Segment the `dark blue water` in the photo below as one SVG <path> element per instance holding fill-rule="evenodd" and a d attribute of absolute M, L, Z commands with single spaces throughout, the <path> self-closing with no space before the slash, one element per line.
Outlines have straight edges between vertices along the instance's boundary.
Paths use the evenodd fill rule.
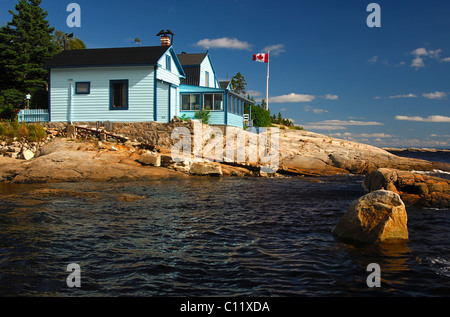
<path fill-rule="evenodd" d="M 172 179 L 139 183 L 95 183 L 36 185 L 0 185 L 0 295 L 7 296 L 315 296 L 450 296 L 450 213 L 446 210 L 408 209 L 410 241 L 396 245 L 356 246 L 339 241 L 331 233 L 331 229 L 340 219 L 352 201 L 365 194 L 361 186 L 362 176 L 345 176 L 314 179 L 302 178 L 269 179 L 253 178 L 204 178 Z M 81 288 L 69 288 L 65 282 L 69 274 L 66 269 L 71 262 L 81 266 Z M 365 270 L 370 263 L 378 263 L 381 268 L 381 288 L 368 288 L 366 281 L 370 273 Z M 141 196 L 146 199 L 122 199 L 124 193 Z"/>
<path fill-rule="evenodd" d="M 431 161 L 447 163 L 450 163 L 450 151 L 448 150 L 423 151 L 411 150 L 401 150 L 397 151 L 392 151 L 390 152 L 396 155 L 405 157 L 421 159 Z"/>

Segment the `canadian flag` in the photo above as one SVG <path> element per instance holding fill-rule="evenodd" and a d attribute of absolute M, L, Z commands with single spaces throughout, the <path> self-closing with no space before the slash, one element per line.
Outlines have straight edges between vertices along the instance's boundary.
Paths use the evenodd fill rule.
<path fill-rule="evenodd" d="M 261 53 L 253 55 L 253 61 L 263 62 L 268 63 L 269 61 L 269 55 L 264 53 Z"/>

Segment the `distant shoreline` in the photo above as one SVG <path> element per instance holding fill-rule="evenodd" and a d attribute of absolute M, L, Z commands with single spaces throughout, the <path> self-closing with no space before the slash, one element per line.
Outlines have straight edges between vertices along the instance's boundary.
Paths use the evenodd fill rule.
<path fill-rule="evenodd" d="M 395 148 L 383 147 L 382 149 L 389 152 L 406 152 L 404 151 L 413 152 L 450 152 L 450 149 L 445 149 L 427 148 Z"/>

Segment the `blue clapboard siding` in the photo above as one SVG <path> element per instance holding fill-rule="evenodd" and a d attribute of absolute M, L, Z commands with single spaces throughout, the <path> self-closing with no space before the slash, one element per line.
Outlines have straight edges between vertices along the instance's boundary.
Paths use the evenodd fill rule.
<path fill-rule="evenodd" d="M 51 120 L 55 122 L 68 121 L 74 122 L 87 121 L 103 121 L 130 122 L 153 121 L 154 117 L 153 113 L 154 105 L 154 66 L 125 66 L 123 67 L 108 67 L 53 69 L 51 71 L 51 84 L 50 88 L 51 94 Z M 110 80 L 129 80 L 129 89 L 128 93 L 129 97 L 128 110 L 110 110 Z M 90 82 L 90 94 L 75 94 L 75 82 Z"/>
<path fill-rule="evenodd" d="M 183 76 L 181 66 L 177 62 L 177 56 L 173 50 L 168 50 L 159 61 L 156 76 L 158 82 L 163 82 L 165 85 L 158 84 L 157 95 L 157 122 L 168 122 L 175 116 L 179 116 L 180 103 L 179 102 L 179 88 L 181 80 L 180 78 Z M 170 66 L 166 64 L 167 60 L 166 56 L 170 56 L 171 65 Z"/>
<path fill-rule="evenodd" d="M 49 111 L 46 109 L 31 109 L 27 110 L 20 110 L 19 114 L 18 115 L 18 121 L 21 122 L 48 122 L 49 120 Z"/>
<path fill-rule="evenodd" d="M 228 113 L 227 119 L 228 119 L 227 125 L 232 126 L 243 128 L 244 124 L 243 123 L 243 116 L 238 115 L 234 114 Z"/>
<path fill-rule="evenodd" d="M 157 121 L 162 123 L 166 123 L 170 121 L 169 112 L 170 107 L 169 106 L 170 98 L 169 91 L 170 87 L 167 83 L 157 82 Z"/>
<path fill-rule="evenodd" d="M 212 65 L 212 63 L 208 53 L 207 58 L 206 57 L 203 61 L 200 66 L 200 86 L 205 87 L 216 88 L 220 88 L 220 86 L 215 74 L 215 71 Z M 208 72 L 209 76 L 209 81 L 210 82 L 206 83 L 206 72 Z"/>

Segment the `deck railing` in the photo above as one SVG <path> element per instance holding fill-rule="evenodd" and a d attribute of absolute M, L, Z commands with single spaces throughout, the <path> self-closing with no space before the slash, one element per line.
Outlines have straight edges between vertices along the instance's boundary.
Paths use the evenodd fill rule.
<path fill-rule="evenodd" d="M 48 109 L 26 109 L 28 110 L 21 109 L 18 115 L 18 121 L 21 122 L 48 122 L 49 120 L 49 113 Z"/>

